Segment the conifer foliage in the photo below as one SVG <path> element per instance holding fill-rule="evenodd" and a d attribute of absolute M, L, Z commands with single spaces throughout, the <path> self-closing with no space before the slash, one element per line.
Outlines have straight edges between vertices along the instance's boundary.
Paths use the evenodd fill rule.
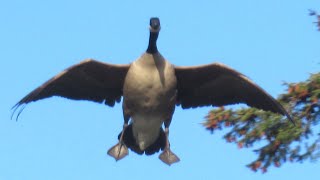
<path fill-rule="evenodd" d="M 317 26 L 319 31 L 320 31 L 320 16 L 317 12 L 313 10 L 309 10 L 309 14 L 310 16 L 314 16 L 318 19 L 316 20 L 318 21 L 314 22 Z"/>
<path fill-rule="evenodd" d="M 320 116 L 320 73 L 310 75 L 309 79 L 303 82 L 295 83 L 287 83 L 283 84 L 287 87 L 287 92 L 281 95 L 277 100 L 286 108 L 293 118 L 296 125 L 293 124 L 283 116 L 270 112 L 263 111 L 253 108 L 244 108 L 235 110 L 222 107 L 210 111 L 206 117 L 206 120 L 203 124 L 209 131 L 213 132 L 222 129 L 226 131 L 224 138 L 227 142 L 236 144 L 239 149 L 254 147 L 254 152 L 258 154 L 257 159 L 246 165 L 254 171 L 260 170 L 265 173 L 270 166 L 279 167 L 286 162 L 302 162 L 306 160 L 315 160 L 320 157 L 320 130 L 319 126 Z"/>

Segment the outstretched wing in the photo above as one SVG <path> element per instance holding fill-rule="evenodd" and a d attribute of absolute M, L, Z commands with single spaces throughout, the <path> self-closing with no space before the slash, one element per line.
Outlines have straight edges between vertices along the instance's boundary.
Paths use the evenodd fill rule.
<path fill-rule="evenodd" d="M 31 102 L 50 97 L 55 96 L 59 96 L 75 100 L 87 100 L 96 102 L 100 103 L 104 102 L 106 105 L 113 106 L 115 102 L 119 102 L 123 93 L 122 90 L 125 77 L 130 65 L 116 65 L 99 62 L 95 60 L 89 59 L 70 67 L 52 78 L 31 92 L 23 98 L 14 106 L 15 110 L 20 106 Z M 18 115 L 20 114 L 23 109 L 22 108 Z"/>
<path fill-rule="evenodd" d="M 220 63 L 207 64 L 209 65 L 182 67 L 176 66 L 175 71 L 178 84 L 177 83 L 178 92 L 177 103 L 183 107 L 181 108 L 192 108 L 211 105 L 214 106 L 220 106 L 240 103 L 244 103 L 253 107 L 285 115 L 293 122 L 292 118 L 289 115 L 280 103 L 279 103 L 271 96 L 261 88 L 242 74 Z"/>

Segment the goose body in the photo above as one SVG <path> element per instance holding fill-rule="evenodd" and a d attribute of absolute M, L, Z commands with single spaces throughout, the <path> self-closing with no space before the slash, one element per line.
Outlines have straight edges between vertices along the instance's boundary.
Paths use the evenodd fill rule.
<path fill-rule="evenodd" d="M 132 129 L 133 135 L 142 151 L 155 142 L 159 135 L 161 126 L 165 120 L 171 119 L 171 117 L 174 111 L 176 100 L 176 85 L 177 85 L 174 68 L 160 53 L 150 54 L 145 52 L 142 56 L 132 63 L 125 78 L 123 92 L 123 110 L 132 117 Z"/>
<path fill-rule="evenodd" d="M 109 149 L 108 154 L 118 160 L 124 157 L 128 154 L 128 148 L 137 153 L 150 155 L 162 150 L 162 152 L 159 157 L 163 162 L 169 165 L 180 160 L 170 149 L 169 137 L 169 128 L 176 105 L 180 105 L 183 109 L 200 107 L 205 106 L 220 106 L 241 103 L 264 110 L 285 115 L 293 123 L 292 119 L 283 107 L 275 99 L 245 76 L 237 71 L 219 63 L 215 63 L 198 66 L 175 66 L 171 64 L 159 53 L 156 43 L 160 29 L 160 20 L 157 18 L 150 18 L 150 34 L 148 48 L 139 58 L 130 64 L 124 65 L 109 64 L 90 59 L 70 67 L 52 78 L 31 92 L 23 98 L 14 106 L 15 111 L 22 105 L 22 109 L 18 112 L 17 119 L 26 104 L 46 98 L 54 96 L 59 96 L 75 100 L 87 100 L 113 106 L 123 98 L 123 112 L 124 124 L 121 132 L 118 137 L 119 141 L 116 145 Z"/>

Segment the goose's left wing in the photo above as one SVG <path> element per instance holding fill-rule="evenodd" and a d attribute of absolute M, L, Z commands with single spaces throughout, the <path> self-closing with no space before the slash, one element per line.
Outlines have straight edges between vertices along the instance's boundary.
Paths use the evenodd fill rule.
<path fill-rule="evenodd" d="M 183 67 L 175 66 L 175 72 L 177 79 L 177 87 L 178 91 L 177 104 L 182 106 L 182 108 L 192 108 L 204 106 L 220 106 L 240 103 L 244 103 L 248 105 L 256 108 L 281 114 L 287 116 L 289 120 L 293 122 L 293 120 L 281 104 L 277 102 L 274 98 L 261 88 L 242 74 L 220 63 L 207 64 L 209 65 Z"/>

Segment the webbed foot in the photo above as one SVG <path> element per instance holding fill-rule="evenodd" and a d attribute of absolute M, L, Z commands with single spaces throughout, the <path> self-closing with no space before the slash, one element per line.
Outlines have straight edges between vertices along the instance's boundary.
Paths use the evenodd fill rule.
<path fill-rule="evenodd" d="M 119 143 L 112 147 L 108 150 L 107 154 L 113 157 L 117 161 L 123 158 L 128 155 L 128 149 L 126 145 L 122 143 L 119 142 Z"/>
<path fill-rule="evenodd" d="M 165 150 L 159 155 L 159 159 L 165 163 L 166 164 L 170 166 L 172 164 L 180 161 L 179 157 L 174 154 L 169 148 L 165 148 Z"/>

